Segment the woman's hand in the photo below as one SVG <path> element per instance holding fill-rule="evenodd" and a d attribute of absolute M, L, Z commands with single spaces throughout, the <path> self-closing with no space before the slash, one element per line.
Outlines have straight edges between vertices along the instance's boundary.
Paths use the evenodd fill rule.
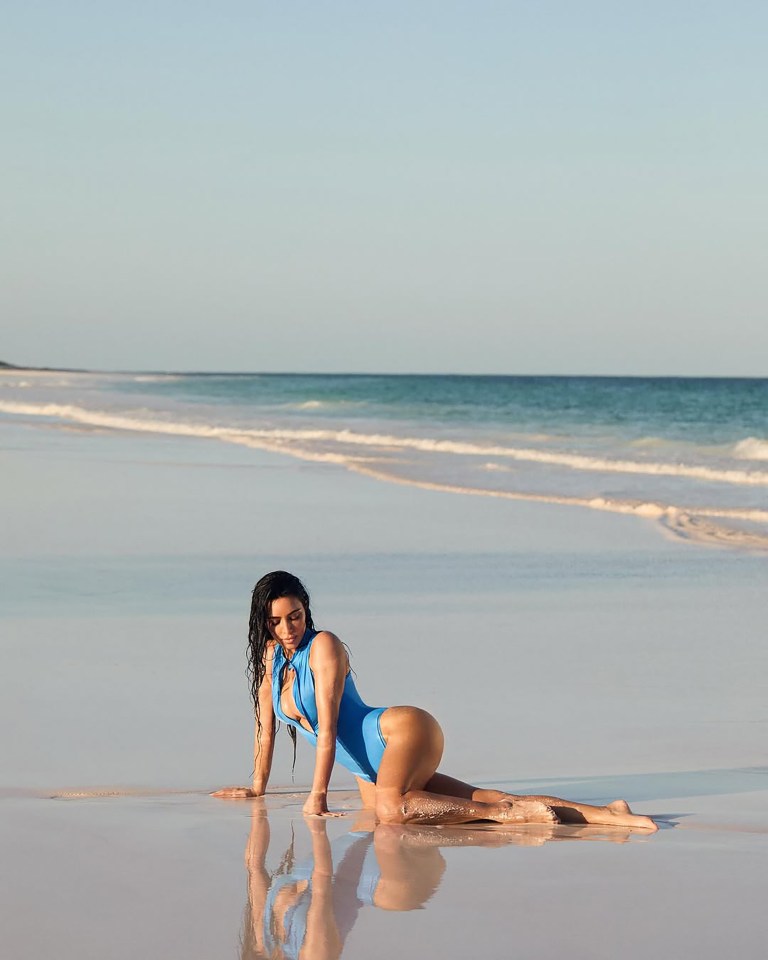
<path fill-rule="evenodd" d="M 308 797 L 303 807 L 304 816 L 337 817 L 344 815 L 340 812 L 329 812 L 327 805 L 327 795 L 323 792 L 311 792 Z"/>
<path fill-rule="evenodd" d="M 223 788 L 212 793 L 211 796 L 218 798 L 233 799 L 247 799 L 259 797 L 264 795 L 251 788 L 239 786 L 231 786 Z"/>

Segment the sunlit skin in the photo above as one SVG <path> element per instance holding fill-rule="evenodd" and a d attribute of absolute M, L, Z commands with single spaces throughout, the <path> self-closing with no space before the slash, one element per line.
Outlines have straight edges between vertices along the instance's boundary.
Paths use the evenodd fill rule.
<path fill-rule="evenodd" d="M 489 819 L 500 823 L 573 823 L 623 826 L 649 831 L 658 829 L 650 818 L 633 814 L 623 799 L 601 807 L 546 796 L 522 796 L 495 790 L 481 789 L 438 772 L 444 744 L 442 731 L 436 720 L 424 710 L 411 706 L 392 706 L 382 713 L 379 725 L 386 745 L 375 784 L 356 778 L 364 806 L 374 810 L 380 823 L 457 824 Z M 349 670 L 347 651 L 337 636 L 325 630 L 316 634 L 308 660 L 314 677 L 318 719 L 316 756 L 312 787 L 303 808 L 305 815 L 326 817 L 343 815 L 328 809 L 327 793 L 335 758 L 337 722 L 344 683 Z M 262 730 L 256 727 L 254 776 L 251 788 L 227 787 L 213 795 L 226 798 L 259 797 L 266 793 L 274 748 L 275 720 L 272 701 L 272 660 L 277 643 L 282 647 L 288 662 L 299 647 L 306 629 L 306 614 L 302 602 L 293 595 L 271 601 L 267 624 L 272 641 L 266 652 L 266 672 L 258 692 Z M 287 668 L 279 701 L 284 712 L 308 730 L 312 729 L 306 718 L 300 715 L 293 698 L 293 670 Z"/>

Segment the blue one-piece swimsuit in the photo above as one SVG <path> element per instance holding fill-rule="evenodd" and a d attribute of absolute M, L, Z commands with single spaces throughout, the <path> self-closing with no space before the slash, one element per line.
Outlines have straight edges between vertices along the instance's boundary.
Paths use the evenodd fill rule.
<path fill-rule="evenodd" d="M 350 672 L 346 676 L 339 709 L 336 743 L 336 760 L 362 780 L 375 783 L 385 746 L 380 727 L 380 718 L 386 707 L 371 707 L 363 703 Z M 318 723 L 314 678 L 309 663 L 310 650 L 317 631 L 307 629 L 301 643 L 290 660 L 286 658 L 280 644 L 275 645 L 272 672 L 272 691 L 274 712 L 280 720 L 295 727 L 309 742 L 316 746 Z M 280 704 L 281 680 L 286 664 L 294 670 L 293 696 L 298 712 L 310 722 L 313 732 L 309 732 L 297 721 L 285 715 Z"/>
<path fill-rule="evenodd" d="M 360 908 L 364 905 L 375 905 L 374 896 L 381 876 L 373 845 L 373 833 L 351 833 L 337 838 L 330 844 L 333 878 L 331 890 L 331 901 L 338 939 L 343 944 L 354 925 Z M 267 956 L 283 956 L 289 960 L 298 960 L 306 937 L 308 915 L 313 894 L 314 857 L 310 856 L 290 869 L 286 874 L 273 874 L 264 910 L 263 933 Z M 281 892 L 287 887 L 294 887 L 289 907 L 283 911 L 280 924 L 276 923 L 276 908 Z M 296 885 L 305 880 L 308 885 L 297 895 Z M 278 938 L 277 933 L 281 926 L 283 935 Z"/>

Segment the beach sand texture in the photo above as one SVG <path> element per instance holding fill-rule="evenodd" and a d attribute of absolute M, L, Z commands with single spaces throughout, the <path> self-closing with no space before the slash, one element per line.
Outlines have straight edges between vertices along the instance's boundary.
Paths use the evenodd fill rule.
<path fill-rule="evenodd" d="M 684 544 L 637 518 L 558 506 L 462 496 L 384 483 L 337 467 L 199 439 L 133 435 L 7 420 L 0 424 L 2 627 L 0 810 L 2 944 L 7 957 L 129 957 L 288 956 L 303 943 L 306 957 L 510 956 L 600 958 L 764 956 L 768 826 L 766 594 L 765 554 Z M 331 805 L 346 815 L 319 825 L 301 817 L 302 791 L 311 777 L 312 753 L 300 743 L 293 781 L 288 737 L 278 736 L 271 794 L 261 802 L 216 801 L 207 791 L 249 778 L 252 728 L 243 670 L 249 591 L 259 574 L 282 566 L 307 579 L 317 624 L 335 630 L 349 645 L 360 691 L 369 703 L 416 703 L 435 713 L 446 732 L 445 772 L 486 785 L 600 802 L 624 795 L 637 812 L 655 816 L 663 829 L 651 837 L 601 828 L 554 827 L 381 830 L 361 815 L 350 777 L 338 771 Z"/>

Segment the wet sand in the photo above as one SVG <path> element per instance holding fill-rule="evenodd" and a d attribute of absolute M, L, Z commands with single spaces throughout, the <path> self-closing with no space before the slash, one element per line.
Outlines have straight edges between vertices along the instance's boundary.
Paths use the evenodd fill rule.
<path fill-rule="evenodd" d="M 193 793 L 72 800 L 19 797 L 2 799 L 4 943 L 19 960 L 49 953 L 67 957 L 264 956 L 264 921 L 279 945 L 301 934 L 329 947 L 310 956 L 421 958 L 426 950 L 445 957 L 514 955 L 641 958 L 649 955 L 714 957 L 732 954 L 758 958 L 764 948 L 765 772 L 752 826 L 716 823 L 701 814 L 694 798 L 660 798 L 652 807 L 663 811 L 662 829 L 651 838 L 615 828 L 543 827 L 375 828 L 369 817 L 350 812 L 342 819 L 306 822 L 300 813 L 302 796 L 274 795 L 257 802 L 221 802 Z M 354 808 L 357 800 L 349 794 L 333 795 L 334 809 Z M 719 804 L 741 806 L 743 794 L 719 795 Z M 329 879 L 320 844 L 325 845 L 333 879 Z M 303 922 L 289 912 L 304 907 Z M 721 772 L 722 786 L 727 790 L 729 774 Z M 341 954 L 332 947 L 342 937 Z"/>
<path fill-rule="evenodd" d="M 334 470 L 243 450 L 211 450 L 203 443 L 4 427 L 0 439 L 3 503 L 0 718 L 7 732 L 0 757 L 0 823 L 3 944 L 10 956 L 255 956 L 265 918 L 293 940 L 308 927 L 286 925 L 286 898 L 293 898 L 293 917 L 312 916 L 313 956 L 378 957 L 531 955 L 539 957 L 762 956 L 768 809 L 764 558 L 668 541 L 638 520 L 555 507 L 493 502 L 396 487 Z M 311 753 L 300 748 L 293 783 L 287 737 L 278 739 L 272 794 L 258 803 L 214 801 L 206 792 L 227 783 L 248 781 L 251 731 L 243 658 L 248 592 L 258 574 L 280 565 L 305 576 L 314 595 L 316 620 L 350 643 L 359 689 L 371 703 L 415 702 L 435 712 L 446 731 L 445 771 L 487 786 L 601 802 L 625 795 L 638 812 L 657 817 L 662 829 L 653 836 L 574 827 L 371 832 L 345 773 L 335 774 L 333 804 L 347 814 L 324 825 L 325 841 L 301 815 L 301 789 L 311 778 Z"/>

